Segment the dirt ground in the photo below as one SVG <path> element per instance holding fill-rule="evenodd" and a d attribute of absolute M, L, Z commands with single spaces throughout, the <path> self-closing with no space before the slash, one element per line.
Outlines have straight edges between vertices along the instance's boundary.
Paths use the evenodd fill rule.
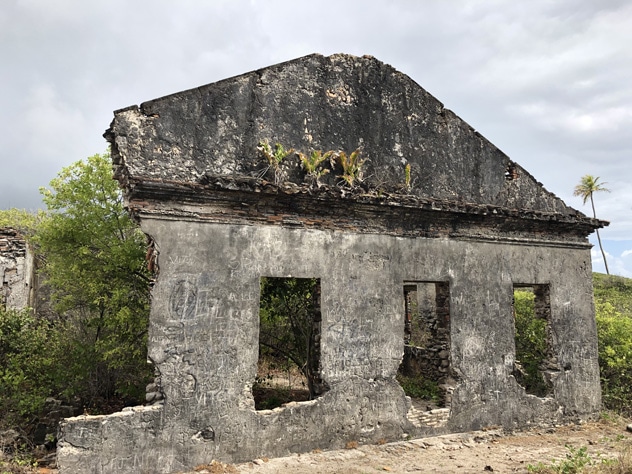
<path fill-rule="evenodd" d="M 632 445 L 632 433 L 626 432 L 626 421 L 603 421 L 545 429 L 537 429 L 505 436 L 500 430 L 494 430 L 457 434 L 377 445 L 360 446 L 342 450 L 315 452 L 273 459 L 258 459 L 251 462 L 228 466 L 217 463 L 196 468 L 196 473 L 232 473 L 265 474 L 289 473 L 302 474 L 364 474 L 385 472 L 402 473 L 480 473 L 484 472 L 507 473 L 527 473 L 529 465 L 536 465 L 541 462 L 549 466 L 552 460 L 563 460 L 572 453 L 567 446 L 577 450 L 585 447 L 589 456 L 598 462 L 600 458 L 615 458 L 623 452 L 629 452 Z"/>
<path fill-rule="evenodd" d="M 350 444 L 349 449 L 313 452 L 272 459 L 263 458 L 244 463 L 230 465 L 214 462 L 183 474 L 366 474 L 390 472 L 395 473 L 527 473 L 530 465 L 534 466 L 540 463 L 549 466 L 554 461 L 559 463 L 583 448 L 588 456 L 597 463 L 604 459 L 614 459 L 624 457 L 627 470 L 611 471 L 606 472 L 632 473 L 632 434 L 625 429 L 630 422 L 619 418 L 610 418 L 578 425 L 569 425 L 546 429 L 535 429 L 512 434 L 507 434 L 495 429 L 374 445 L 356 446 Z M 57 474 L 57 469 L 39 468 L 40 469 L 8 472 L 36 472 L 40 474 Z M 557 472 L 577 472 L 571 469 Z"/>

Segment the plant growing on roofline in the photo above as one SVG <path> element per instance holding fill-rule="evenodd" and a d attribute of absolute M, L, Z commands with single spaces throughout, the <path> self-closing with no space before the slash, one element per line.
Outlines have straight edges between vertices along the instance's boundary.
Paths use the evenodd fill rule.
<path fill-rule="evenodd" d="M 411 187 L 411 166 L 408 162 L 405 166 L 405 187 L 406 191 L 410 191 Z"/>
<path fill-rule="evenodd" d="M 321 167 L 322 163 L 331 158 L 334 153 L 333 151 L 328 151 L 324 153 L 320 150 L 313 150 L 309 156 L 301 152 L 297 153 L 299 157 L 302 167 L 310 178 L 312 178 L 317 185 L 319 184 L 318 179 L 329 172 L 331 170 Z"/>
<path fill-rule="evenodd" d="M 279 183 L 281 175 L 281 162 L 288 156 L 296 152 L 293 148 L 286 150 L 281 143 L 275 143 L 274 150 L 272 148 L 268 140 L 266 139 L 260 142 L 257 148 L 267 161 L 269 165 L 267 169 L 272 168 L 274 172 L 274 180 L 275 184 Z"/>
<path fill-rule="evenodd" d="M 350 187 L 354 186 L 355 181 L 362 181 L 362 166 L 366 160 L 361 158 L 361 152 L 360 148 L 358 148 L 348 155 L 343 151 L 338 151 L 335 155 L 335 160 L 343 168 L 343 173 L 341 176 L 342 180 Z"/>

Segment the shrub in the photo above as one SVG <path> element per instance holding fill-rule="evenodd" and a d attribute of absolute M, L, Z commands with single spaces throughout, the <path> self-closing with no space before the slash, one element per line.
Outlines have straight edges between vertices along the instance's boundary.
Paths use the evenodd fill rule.
<path fill-rule="evenodd" d="M 596 317 L 599 345 L 599 362 L 604 406 L 626 416 L 632 416 L 632 318 L 621 314 L 613 305 L 608 302 L 596 301 Z"/>
<path fill-rule="evenodd" d="M 437 382 L 433 381 L 422 376 L 408 376 L 398 373 L 396 377 L 405 394 L 410 397 L 418 399 L 429 400 L 435 403 L 440 403 L 442 395 L 441 390 Z"/>
<path fill-rule="evenodd" d="M 47 397 L 59 395 L 64 384 L 63 368 L 65 364 L 63 357 L 62 333 L 57 326 L 46 320 L 38 318 L 29 310 L 16 311 L 0 309 L 0 418 L 8 426 L 25 418 L 34 416 L 42 408 Z"/>

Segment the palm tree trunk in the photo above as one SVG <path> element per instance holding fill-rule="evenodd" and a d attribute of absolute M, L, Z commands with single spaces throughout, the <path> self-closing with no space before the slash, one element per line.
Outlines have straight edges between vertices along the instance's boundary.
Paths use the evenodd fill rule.
<path fill-rule="evenodd" d="M 609 270 L 607 262 L 606 257 L 602 244 L 600 236 L 598 229 L 596 229 L 596 232 L 600 249 L 604 260 L 604 263 L 607 275 L 609 275 Z M 596 219 L 596 214 L 593 197 L 591 192 L 590 196 L 591 204 L 594 218 Z"/>
<path fill-rule="evenodd" d="M 598 230 L 596 230 L 596 232 L 600 248 L 604 261 L 604 263 L 607 275 L 609 275 L 609 271 L 607 262 L 604 250 L 601 242 L 600 235 Z"/>

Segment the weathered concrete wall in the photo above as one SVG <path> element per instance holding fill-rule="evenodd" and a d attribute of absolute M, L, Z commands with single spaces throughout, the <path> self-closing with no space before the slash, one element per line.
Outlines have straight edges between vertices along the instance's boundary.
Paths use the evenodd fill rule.
<path fill-rule="evenodd" d="M 544 189 L 536 180 L 405 75 L 370 57 L 314 55 L 118 111 L 109 131 L 115 175 L 123 187 L 129 209 L 156 244 L 159 274 L 153 291 L 148 353 L 160 374 L 163 403 L 108 416 L 71 418 L 62 423 L 57 459 L 63 473 L 176 472 L 215 459 L 230 461 L 342 446 L 349 441 L 366 442 L 500 425 L 509 428 L 593 416 L 601 406 L 588 234 L 606 223 L 584 216 Z M 266 411 L 256 411 L 251 390 L 257 372 L 260 282 L 261 277 L 319 278 L 321 295 L 321 378 L 330 389 L 317 399 Z M 449 409 L 419 413 L 395 379 L 404 351 L 404 286 L 408 282 L 445 282 L 449 291 L 449 375 L 452 391 Z M 550 296 L 550 332 L 556 337 L 550 353 L 552 395 L 542 399 L 528 394 L 515 380 L 515 332 L 512 306 L 514 285 L 548 285 Z M 303 151 L 364 149 L 363 180 L 351 187 L 340 182 L 340 166 L 334 163 L 319 184 L 309 179 L 294 155 L 273 171 L 256 151 L 264 138 Z M 410 165 L 411 182 L 405 183 L 406 165 Z"/>
<path fill-rule="evenodd" d="M 120 156 L 119 180 L 154 180 L 185 183 L 202 183 L 212 176 L 261 176 L 267 165 L 256 153 L 257 144 L 265 138 L 305 152 L 312 150 L 343 150 L 348 153 L 361 146 L 367 159 L 363 171 L 366 187 L 387 192 L 403 187 L 405 164 L 411 165 L 411 186 L 406 193 L 419 197 L 573 215 L 582 215 L 545 189 L 527 172 L 406 75 L 374 58 L 345 55 L 324 56 L 316 54 L 140 104 L 117 112 L 108 136 L 117 149 L 114 159 Z M 295 159 L 283 164 L 284 179 L 301 183 L 304 173 Z M 325 184 L 336 183 L 336 172 L 322 177 Z"/>
<path fill-rule="evenodd" d="M 369 442 L 439 432 L 470 430 L 493 425 L 513 428 L 531 423 L 548 423 L 595 413 L 601 407 L 590 278 L 589 249 L 555 248 L 441 239 L 414 239 L 375 235 L 349 235 L 343 232 L 213 224 L 150 219 L 142 221 L 144 230 L 155 238 L 160 254 L 160 276 L 153 293 L 149 348 L 151 358 L 161 374 L 166 400 L 163 407 L 126 415 L 127 428 L 120 427 L 114 441 L 107 431 L 120 420 L 109 417 L 68 420 L 64 426 L 59 464 L 70 472 L 137 472 L 141 468 L 157 472 L 171 472 L 215 459 L 230 461 L 342 446 L 348 441 Z M 259 277 L 320 277 L 322 293 L 322 375 L 331 390 L 316 400 L 270 411 L 255 411 L 250 388 L 255 378 L 257 357 Z M 403 355 L 404 316 L 402 290 L 403 281 L 448 281 L 450 285 L 452 329 L 451 361 L 458 380 L 447 425 L 443 428 L 415 427 L 406 418 L 409 403 L 394 378 Z M 558 340 L 558 356 L 562 369 L 554 382 L 554 398 L 542 399 L 526 394 L 512 376 L 514 354 L 513 283 L 550 284 L 552 321 Z M 85 430 L 86 423 L 101 427 L 97 430 Z"/>
<path fill-rule="evenodd" d="M 2 228 L 0 232 L 0 304 L 10 309 L 22 309 L 32 306 L 34 298 L 33 292 L 35 279 L 34 257 L 23 237 L 16 230 L 9 228 Z"/>

